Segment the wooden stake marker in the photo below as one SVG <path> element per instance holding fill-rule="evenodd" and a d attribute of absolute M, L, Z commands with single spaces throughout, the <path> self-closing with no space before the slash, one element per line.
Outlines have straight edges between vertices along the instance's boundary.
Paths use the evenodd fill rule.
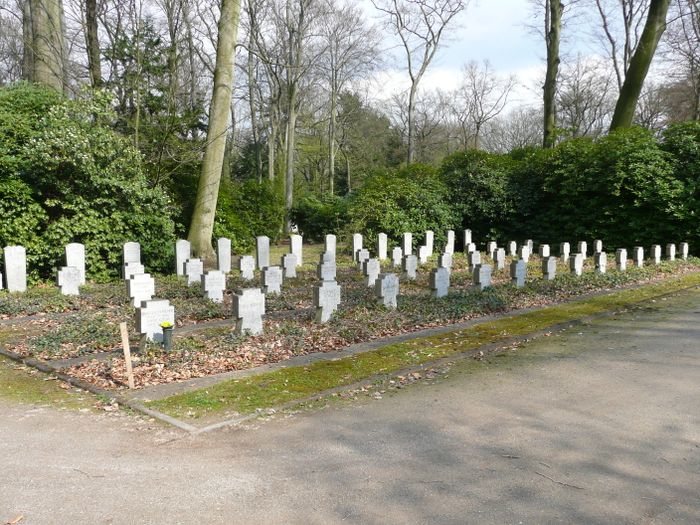
<path fill-rule="evenodd" d="M 122 322 L 120 325 L 120 330 L 122 342 L 125 361 L 126 366 L 126 370 L 128 381 L 128 385 L 130 389 L 135 389 L 134 377 L 133 374 L 131 356 L 130 351 L 128 331 L 126 322 Z"/>

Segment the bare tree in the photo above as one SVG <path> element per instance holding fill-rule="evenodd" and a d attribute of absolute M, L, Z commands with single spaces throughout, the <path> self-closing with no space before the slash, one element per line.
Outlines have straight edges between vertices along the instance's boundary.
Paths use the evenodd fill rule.
<path fill-rule="evenodd" d="M 507 153 L 515 149 L 538 146 L 541 142 L 542 130 L 541 107 L 526 107 L 520 106 L 493 119 L 487 126 L 483 136 L 483 145 L 486 150 L 501 153 Z"/>
<path fill-rule="evenodd" d="M 565 5 L 559 0 L 545 0 L 545 38 L 547 59 L 546 60 L 547 65 L 543 90 L 543 117 L 544 121 L 543 132 L 543 146 L 547 148 L 552 147 L 556 140 L 556 113 L 555 108 L 557 84 L 560 61 L 560 49 L 562 19 Z"/>
<path fill-rule="evenodd" d="M 446 29 L 458 14 L 466 8 L 468 0 L 372 0 L 373 5 L 387 17 L 386 25 L 399 38 L 405 55 L 410 83 L 407 100 L 407 164 L 413 163 L 415 152 L 413 123 L 415 100 L 420 82 L 437 51 Z"/>
<path fill-rule="evenodd" d="M 675 0 L 673 21 L 669 26 L 665 39 L 664 55 L 675 69 L 673 73 L 678 87 L 687 86 L 687 90 L 676 90 L 676 96 L 681 95 L 684 99 L 689 100 L 691 110 L 686 118 L 700 120 L 700 0 Z M 686 97 L 682 95 L 682 91 L 687 91 L 690 96 Z"/>

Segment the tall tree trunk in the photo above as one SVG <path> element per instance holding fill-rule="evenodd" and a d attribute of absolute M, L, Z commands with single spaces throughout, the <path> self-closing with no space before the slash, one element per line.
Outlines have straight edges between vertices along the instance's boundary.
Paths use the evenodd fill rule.
<path fill-rule="evenodd" d="M 329 124 L 329 172 L 328 176 L 329 180 L 329 192 L 332 196 L 334 193 L 335 170 L 336 154 L 336 133 L 337 119 L 336 115 L 337 107 L 337 90 L 334 79 L 332 84 L 331 93 L 330 121 Z"/>
<path fill-rule="evenodd" d="M 23 13 L 22 21 L 23 39 L 22 75 L 23 80 L 33 81 L 34 73 L 34 51 L 32 23 L 32 2 L 29 0 L 24 0 L 22 5 Z"/>
<path fill-rule="evenodd" d="M 610 128 L 611 131 L 615 129 L 628 127 L 632 125 L 638 101 L 642 88 L 659 41 L 666 28 L 666 18 L 671 0 L 651 0 L 646 22 L 636 50 L 630 61 L 620 93 L 617 101 Z"/>
<path fill-rule="evenodd" d="M 64 26 L 62 18 L 62 2 L 58 0 L 30 0 L 32 35 L 33 65 L 32 80 L 50 87 L 61 93 L 65 91 L 66 82 L 65 77 L 65 63 Z"/>
<path fill-rule="evenodd" d="M 407 116 L 407 165 L 413 164 L 415 154 L 414 150 L 413 129 L 413 114 L 417 89 L 417 82 L 413 81 L 412 82 L 409 94 Z"/>
<path fill-rule="evenodd" d="M 289 92 L 289 110 L 287 122 L 286 137 L 286 153 L 285 198 L 285 206 L 287 213 L 291 210 L 293 203 L 294 177 L 295 169 L 295 137 L 297 114 L 297 87 L 293 83 Z M 291 225 L 288 221 L 287 226 L 288 232 Z"/>
<path fill-rule="evenodd" d="M 102 83 L 100 50 L 98 37 L 97 0 L 85 0 L 86 30 L 86 41 L 88 60 L 88 67 L 93 88 L 99 88 Z"/>
<path fill-rule="evenodd" d="M 207 144 L 203 160 L 194 210 L 189 230 L 188 238 L 196 255 L 206 260 L 213 260 L 212 236 L 227 136 L 227 129 L 229 122 L 234 69 L 234 62 L 240 13 L 240 0 L 222 0 L 218 32 L 216 60 L 212 98 L 209 115 L 209 124 L 207 132 Z"/>
<path fill-rule="evenodd" d="M 550 148 L 554 146 L 556 139 L 556 114 L 555 103 L 558 73 L 560 62 L 559 49 L 562 17 L 564 6 L 559 0 L 547 0 L 545 8 L 546 29 L 547 66 L 543 93 L 544 111 L 544 121 L 543 148 Z"/>
<path fill-rule="evenodd" d="M 250 111 L 251 127 L 253 143 L 255 155 L 255 171 L 258 183 L 262 183 L 262 158 L 260 146 L 260 137 L 258 129 L 257 113 L 254 74 L 254 55 L 252 51 L 254 48 L 254 35 L 252 30 L 249 31 L 248 51 L 247 64 L 248 86 L 248 90 Z"/>

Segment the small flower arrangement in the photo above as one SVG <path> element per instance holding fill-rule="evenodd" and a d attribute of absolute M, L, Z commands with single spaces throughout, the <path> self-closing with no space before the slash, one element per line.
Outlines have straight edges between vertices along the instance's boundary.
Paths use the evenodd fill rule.
<path fill-rule="evenodd" d="M 169 329 L 174 327 L 173 323 L 166 321 L 161 323 L 160 322 L 160 327 L 164 329 Z"/>

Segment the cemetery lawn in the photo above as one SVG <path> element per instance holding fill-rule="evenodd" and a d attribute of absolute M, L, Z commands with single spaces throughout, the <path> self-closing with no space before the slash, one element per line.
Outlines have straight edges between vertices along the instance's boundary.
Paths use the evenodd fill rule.
<path fill-rule="evenodd" d="M 313 286 L 317 283 L 316 266 L 322 247 L 304 245 L 304 265 L 298 272 L 299 278 L 284 281 L 281 296 L 268 296 L 263 335 L 237 336 L 231 316 L 231 296 L 235 289 L 260 286 L 259 272 L 252 282 L 244 283 L 235 270 L 229 278 L 223 304 L 215 304 L 203 298 L 199 286 L 188 287 L 183 278 L 156 275 L 156 298 L 169 300 L 175 306 L 176 322 L 174 350 L 166 354 L 160 345 L 149 344 L 140 350 L 134 324 L 135 309 L 129 304 L 124 283 L 91 284 L 82 288 L 80 297 L 62 297 L 53 285 L 34 286 L 25 294 L 0 293 L 0 344 L 15 355 L 39 359 L 64 372 L 103 389 L 124 391 L 127 383 L 118 325 L 126 320 L 130 330 L 136 388 L 143 388 L 280 362 L 302 355 L 335 352 L 354 344 L 466 321 L 486 315 L 551 304 L 596 291 L 609 291 L 619 287 L 668 281 L 677 277 L 699 275 L 700 259 L 694 258 L 619 272 L 614 269 L 603 275 L 594 274 L 589 258 L 583 277 L 572 276 L 561 263 L 555 281 L 542 281 L 539 257 L 533 257 L 528 266 L 528 284 L 521 289 L 511 285 L 507 270 L 495 271 L 493 277 L 494 286 L 482 292 L 475 290 L 465 256 L 455 253 L 449 296 L 438 299 L 431 297 L 428 281 L 430 269 L 435 267 L 435 258 L 419 269 L 417 281 L 408 281 L 401 275 L 398 309 L 390 310 L 378 304 L 373 289 L 366 286 L 360 271 L 339 245 L 338 282 L 342 289 L 340 309 L 327 324 L 314 323 Z M 346 376 L 351 383 L 356 377 L 422 361 L 421 353 L 414 354 L 403 346 L 398 350 L 387 350 L 372 357 L 339 364 L 334 378 L 317 380 L 303 375 L 310 391 L 339 385 Z M 276 262 L 287 247 L 273 247 L 271 261 Z M 381 271 L 401 273 L 385 261 Z M 258 396 L 277 395 L 272 392 L 257 393 L 251 406 L 258 405 Z"/>
<path fill-rule="evenodd" d="M 269 408 L 278 408 L 290 403 L 307 401 L 320 394 L 368 380 L 383 381 L 414 367 L 459 354 L 474 354 L 485 345 L 502 344 L 506 346 L 515 338 L 551 328 L 559 324 L 580 320 L 598 314 L 615 311 L 686 288 L 700 285 L 700 274 L 698 272 L 637 288 L 623 290 L 520 314 L 478 324 L 446 334 L 415 339 L 335 360 L 316 362 L 308 365 L 291 367 L 246 378 L 226 381 L 198 390 L 184 393 L 148 403 L 149 407 L 177 418 L 200 418 L 234 414 L 245 415 Z"/>

